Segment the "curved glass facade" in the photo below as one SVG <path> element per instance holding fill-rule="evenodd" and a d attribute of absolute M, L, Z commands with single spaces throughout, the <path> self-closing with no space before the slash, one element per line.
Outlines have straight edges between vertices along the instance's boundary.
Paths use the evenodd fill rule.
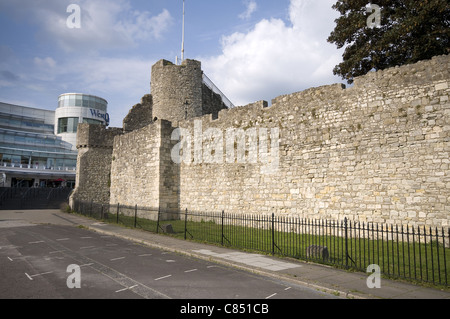
<path fill-rule="evenodd" d="M 58 103 L 58 107 L 68 107 L 70 106 L 91 108 L 107 112 L 107 101 L 104 99 L 96 96 L 84 94 L 76 93 L 66 93 L 68 94 L 63 94 L 59 96 Z"/>
<path fill-rule="evenodd" d="M 58 106 L 55 112 L 55 130 L 54 134 L 73 145 L 73 150 L 76 150 L 76 139 L 77 127 L 79 123 L 99 124 L 109 126 L 109 115 L 107 112 L 107 102 L 105 99 L 92 95 L 80 93 L 66 93 L 59 96 L 58 101 Z"/>

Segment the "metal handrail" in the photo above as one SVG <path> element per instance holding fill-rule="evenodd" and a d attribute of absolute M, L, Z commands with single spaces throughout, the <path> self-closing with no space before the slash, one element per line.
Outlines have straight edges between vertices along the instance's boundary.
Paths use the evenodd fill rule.
<path fill-rule="evenodd" d="M 220 95 L 222 99 L 222 102 L 229 108 L 234 108 L 235 106 L 225 95 L 207 76 L 203 73 L 203 78 L 202 76 L 203 83 L 215 93 Z"/>

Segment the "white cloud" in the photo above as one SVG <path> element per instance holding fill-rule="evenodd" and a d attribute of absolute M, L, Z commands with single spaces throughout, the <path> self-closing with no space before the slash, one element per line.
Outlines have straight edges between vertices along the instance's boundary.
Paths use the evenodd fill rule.
<path fill-rule="evenodd" d="M 245 0 L 244 3 L 246 6 L 246 11 L 240 14 L 239 17 L 241 19 L 246 20 L 250 19 L 250 18 L 255 11 L 257 10 L 258 6 L 255 0 Z"/>
<path fill-rule="evenodd" d="M 332 70 L 334 66 L 340 62 L 342 53 L 333 45 L 325 41 L 334 27 L 334 22 L 338 13 L 330 8 L 336 1 L 291 0 L 289 11 L 289 24 L 280 19 L 261 20 L 247 33 L 237 32 L 222 38 L 222 54 L 212 57 L 202 59 L 205 72 L 232 101 L 236 105 L 242 105 L 263 99 L 270 101 L 280 95 L 303 90 L 311 87 L 340 82 L 340 78 L 333 75 Z"/>
<path fill-rule="evenodd" d="M 139 40 L 152 39 L 150 38 L 159 39 L 165 30 L 166 31 L 172 22 L 172 18 L 169 12 L 165 8 L 159 15 L 155 16 L 151 16 L 149 12 L 133 12 L 133 19 L 123 21 L 119 21 L 115 28 L 117 31 L 121 32 L 131 39 Z"/>
<path fill-rule="evenodd" d="M 43 1 L 16 0 L 0 3 L 0 7 L 22 20 L 24 19 L 39 26 L 38 35 L 42 41 L 51 41 L 67 51 L 76 51 L 80 50 L 90 52 L 105 49 L 125 48 L 138 45 L 139 41 L 159 39 L 172 23 L 173 19 L 168 11 L 164 9 L 158 14 L 142 11 L 133 10 L 129 0 L 83 0 L 73 1 L 81 8 L 81 28 L 69 28 L 66 21 L 73 13 L 67 12 L 67 8 L 71 1 L 49 0 Z"/>

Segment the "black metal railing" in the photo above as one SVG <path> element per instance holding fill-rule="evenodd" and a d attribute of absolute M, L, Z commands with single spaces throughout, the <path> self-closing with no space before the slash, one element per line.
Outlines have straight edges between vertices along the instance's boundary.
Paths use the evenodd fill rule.
<path fill-rule="evenodd" d="M 236 248 L 256 251 L 333 265 L 365 272 L 370 265 L 378 265 L 382 273 L 387 276 L 448 286 L 448 276 L 450 257 L 450 229 L 424 226 L 393 225 L 352 221 L 346 218 L 340 221 L 328 220 L 317 220 L 294 217 L 277 216 L 273 214 L 263 215 L 234 214 L 223 212 L 198 212 L 186 210 L 181 212 L 167 212 L 157 208 L 103 204 L 76 201 L 72 208 L 75 212 L 95 218 L 157 233 L 163 233 L 183 239 L 198 241 Z"/>

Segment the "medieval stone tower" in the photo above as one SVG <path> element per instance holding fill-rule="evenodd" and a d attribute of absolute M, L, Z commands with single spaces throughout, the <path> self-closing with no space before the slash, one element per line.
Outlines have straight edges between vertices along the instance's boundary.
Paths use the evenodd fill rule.
<path fill-rule="evenodd" d="M 216 118 L 219 111 L 226 108 L 222 101 L 221 97 L 213 92 L 203 81 L 203 74 L 200 61 L 186 59 L 181 65 L 175 65 L 169 61 L 161 60 L 152 66 L 151 83 L 151 92 L 153 99 L 153 119 L 164 119 L 174 123 L 179 121 L 192 119 L 207 114 L 212 114 Z"/>
<path fill-rule="evenodd" d="M 154 102 L 153 107 L 153 116 L 159 119 L 165 119 L 174 122 L 201 116 L 203 115 L 202 108 L 202 76 L 201 63 L 193 60 L 185 60 L 181 66 L 175 65 L 165 60 L 161 60 L 152 67 L 151 86 L 151 90 Z"/>

